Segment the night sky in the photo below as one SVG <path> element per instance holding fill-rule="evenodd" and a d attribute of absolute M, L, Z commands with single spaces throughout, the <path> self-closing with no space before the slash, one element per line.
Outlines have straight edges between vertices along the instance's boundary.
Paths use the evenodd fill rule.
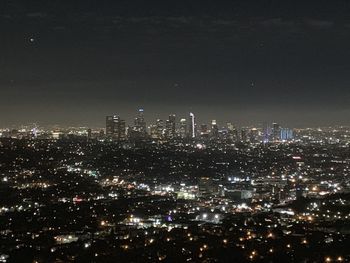
<path fill-rule="evenodd" d="M 105 115 L 116 113 L 129 120 L 136 114 L 137 108 L 143 107 L 148 121 L 174 113 L 181 117 L 191 110 L 204 122 L 214 118 L 222 122 L 231 121 L 240 125 L 258 123 L 264 121 L 277 121 L 284 125 L 297 126 L 309 126 L 335 124 L 350 124 L 350 1 L 268 1 L 220 1 L 190 0 L 186 1 L 78 0 L 71 1 L 55 0 L 16 1 L 0 0 L 0 127 L 33 122 L 49 124 L 103 126 Z"/>

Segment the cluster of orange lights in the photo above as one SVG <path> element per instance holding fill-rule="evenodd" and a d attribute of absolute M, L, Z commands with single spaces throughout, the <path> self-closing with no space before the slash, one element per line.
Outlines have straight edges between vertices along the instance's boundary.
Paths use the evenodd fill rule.
<path fill-rule="evenodd" d="M 200 251 L 203 251 L 208 249 L 208 247 L 205 243 L 204 245 L 200 247 Z"/>
<path fill-rule="evenodd" d="M 344 258 L 340 256 L 339 256 L 333 261 L 334 260 L 330 257 L 326 257 L 325 259 L 325 262 L 343 262 L 344 260 Z"/>
<path fill-rule="evenodd" d="M 255 250 L 251 252 L 249 256 L 249 259 L 253 260 L 257 255 L 257 250 L 256 252 Z"/>

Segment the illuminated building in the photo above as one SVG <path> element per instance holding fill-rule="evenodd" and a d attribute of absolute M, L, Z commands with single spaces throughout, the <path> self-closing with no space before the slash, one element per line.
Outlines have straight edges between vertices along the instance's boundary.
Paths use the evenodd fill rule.
<path fill-rule="evenodd" d="M 280 139 L 283 141 L 288 141 L 293 139 L 293 130 L 288 128 L 281 128 L 280 133 Z"/>
<path fill-rule="evenodd" d="M 169 114 L 169 118 L 166 122 L 166 125 L 165 134 L 168 139 L 171 139 L 175 137 L 176 133 L 176 121 L 175 123 L 176 118 L 175 114 L 171 114 L 170 116 Z"/>
<path fill-rule="evenodd" d="M 156 122 L 156 126 L 157 134 L 158 138 L 162 138 L 164 133 L 164 124 L 163 120 L 159 119 L 158 118 Z"/>
<path fill-rule="evenodd" d="M 219 189 L 217 184 L 211 179 L 213 178 L 206 177 L 203 177 L 199 178 L 198 186 L 199 194 L 201 197 L 211 195 L 217 194 Z"/>
<path fill-rule="evenodd" d="M 246 142 L 248 140 L 247 131 L 246 129 L 241 129 L 241 140 L 242 142 Z"/>
<path fill-rule="evenodd" d="M 191 112 L 189 116 L 189 137 L 191 138 L 195 138 L 196 136 L 196 129 L 195 124 L 196 126 L 195 121 L 195 115 Z"/>
<path fill-rule="evenodd" d="M 211 133 L 212 137 L 217 138 L 218 138 L 219 134 L 219 131 L 218 126 L 216 120 L 212 120 L 211 125 Z"/>
<path fill-rule="evenodd" d="M 119 117 L 115 115 L 113 116 L 106 116 L 106 135 L 110 137 L 113 136 L 114 132 L 114 120 L 115 118 L 119 118 Z"/>
<path fill-rule="evenodd" d="M 200 126 L 200 130 L 201 134 L 207 134 L 208 132 L 208 125 L 206 124 L 201 124 Z"/>
<path fill-rule="evenodd" d="M 139 132 L 143 135 L 147 134 L 146 133 L 146 123 L 144 117 L 144 109 L 140 108 L 138 111 L 138 114 L 134 121 L 134 130 Z"/>
<path fill-rule="evenodd" d="M 156 139 L 158 139 L 157 126 L 154 124 L 153 124 L 149 126 L 149 129 L 151 138 Z"/>
<path fill-rule="evenodd" d="M 150 128 L 150 132 L 151 138 L 158 139 L 159 139 L 163 138 L 164 134 L 164 124 L 163 120 L 159 119 L 157 119 L 155 124 L 151 125 Z"/>
<path fill-rule="evenodd" d="M 134 120 L 134 126 L 129 132 L 129 136 L 134 139 L 142 139 L 146 137 L 147 133 L 146 127 L 146 123 L 144 117 L 144 109 L 140 108 L 138 111 L 138 114 Z"/>
<path fill-rule="evenodd" d="M 185 138 L 187 133 L 187 123 L 186 119 L 182 118 L 183 119 L 180 119 L 179 136 L 182 138 Z"/>
<path fill-rule="evenodd" d="M 273 140 L 276 141 L 280 140 L 280 125 L 277 123 L 273 123 L 272 126 L 272 132 Z"/>
<path fill-rule="evenodd" d="M 236 142 L 239 138 L 238 133 L 235 127 L 232 123 L 227 123 L 228 138 L 232 140 L 236 140 Z"/>
<path fill-rule="evenodd" d="M 271 132 L 271 128 L 269 124 L 266 122 L 264 122 L 263 125 L 262 129 L 263 131 L 263 142 L 266 143 L 270 141 Z"/>
<path fill-rule="evenodd" d="M 207 138 L 208 138 L 209 134 L 208 125 L 206 124 L 201 124 L 200 127 L 200 137 L 204 139 Z"/>
<path fill-rule="evenodd" d="M 114 116 L 106 116 L 106 135 L 108 138 L 120 140 L 124 140 L 126 137 L 126 127 L 125 120 L 120 119 L 120 117 L 116 115 L 112 115 Z"/>

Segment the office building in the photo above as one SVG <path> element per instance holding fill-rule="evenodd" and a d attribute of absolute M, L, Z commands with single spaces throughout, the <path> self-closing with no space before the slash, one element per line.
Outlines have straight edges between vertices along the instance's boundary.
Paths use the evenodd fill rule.
<path fill-rule="evenodd" d="M 111 139 L 124 140 L 126 137 L 126 127 L 125 120 L 119 119 L 121 118 L 117 115 L 112 115 L 114 116 L 106 116 L 106 136 Z"/>
<path fill-rule="evenodd" d="M 147 134 L 146 123 L 144 117 L 144 109 L 140 108 L 138 111 L 138 114 L 135 119 L 134 122 L 133 133 L 132 131 L 133 136 L 131 137 L 140 138 L 145 138 Z"/>
<path fill-rule="evenodd" d="M 214 138 L 218 138 L 219 134 L 219 131 L 218 126 L 216 120 L 212 120 L 211 125 L 211 136 Z"/>
<path fill-rule="evenodd" d="M 185 138 L 187 134 L 187 120 L 183 118 L 181 120 L 180 118 L 179 134 L 179 135 L 181 138 Z"/>
<path fill-rule="evenodd" d="M 293 139 L 293 130 L 288 128 L 281 128 L 280 133 L 280 140 L 284 141 L 288 141 Z"/>
<path fill-rule="evenodd" d="M 196 136 L 196 130 L 195 115 L 191 112 L 189 116 L 189 121 L 188 119 L 189 125 L 189 133 L 188 133 L 190 138 L 195 138 Z"/>
<path fill-rule="evenodd" d="M 171 114 L 166 122 L 166 126 L 165 133 L 167 139 L 174 139 L 172 138 L 176 137 L 176 118 L 175 114 Z"/>
<path fill-rule="evenodd" d="M 280 125 L 277 123 L 273 123 L 272 126 L 272 137 L 274 141 L 279 141 L 280 139 Z"/>

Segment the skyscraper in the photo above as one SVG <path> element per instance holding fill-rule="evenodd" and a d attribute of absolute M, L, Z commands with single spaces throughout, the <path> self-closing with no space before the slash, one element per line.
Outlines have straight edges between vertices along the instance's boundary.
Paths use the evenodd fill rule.
<path fill-rule="evenodd" d="M 167 138 L 170 139 L 174 138 L 176 134 L 176 116 L 175 114 L 171 114 L 170 116 L 169 114 L 169 118 L 166 122 L 166 129 L 165 133 Z"/>
<path fill-rule="evenodd" d="M 232 123 L 227 123 L 227 125 L 228 135 L 229 139 L 234 140 L 238 140 L 239 138 L 238 133 L 235 127 Z"/>
<path fill-rule="evenodd" d="M 212 120 L 211 125 L 211 134 L 213 138 L 218 138 L 219 134 L 219 131 L 218 126 L 216 120 Z"/>
<path fill-rule="evenodd" d="M 157 119 L 156 124 L 156 128 L 157 138 L 160 139 L 163 137 L 164 133 L 164 124 L 163 120 L 159 119 Z"/>
<path fill-rule="evenodd" d="M 149 133 L 151 138 L 154 139 L 159 139 L 157 131 L 157 125 L 155 124 L 151 124 L 149 127 Z"/>
<path fill-rule="evenodd" d="M 280 131 L 280 139 L 283 141 L 288 141 L 293 139 L 293 130 L 288 128 L 281 128 Z"/>
<path fill-rule="evenodd" d="M 273 123 L 272 126 L 272 132 L 273 140 L 276 141 L 280 140 L 280 125 L 277 123 Z"/>
<path fill-rule="evenodd" d="M 119 119 L 121 118 L 117 115 L 112 115 L 114 116 L 106 116 L 106 135 L 108 138 L 120 140 L 124 140 L 126 136 L 126 131 L 125 120 Z"/>
<path fill-rule="evenodd" d="M 206 124 L 201 124 L 200 127 L 200 133 L 203 134 L 207 134 L 208 132 L 208 125 Z"/>
<path fill-rule="evenodd" d="M 106 133 L 105 133 L 107 137 L 109 137 L 113 136 L 114 132 L 114 118 L 118 118 L 119 117 L 115 115 L 113 116 L 106 116 Z"/>
<path fill-rule="evenodd" d="M 195 138 L 196 136 L 195 118 L 195 115 L 191 112 L 190 111 L 189 120 L 189 137 L 191 138 Z"/>
<path fill-rule="evenodd" d="M 146 136 L 147 131 L 146 130 L 146 123 L 144 117 L 144 109 L 140 108 L 138 111 L 138 115 L 136 117 L 134 121 L 134 126 L 133 131 L 136 132 L 137 136 L 142 138 Z"/>
<path fill-rule="evenodd" d="M 263 131 L 263 141 L 264 143 L 268 143 L 270 140 L 271 133 L 271 129 L 270 125 L 266 122 L 264 122 L 263 125 L 262 129 Z"/>
<path fill-rule="evenodd" d="M 203 139 L 207 139 L 209 136 L 209 132 L 208 125 L 206 124 L 201 124 L 200 126 L 199 133 L 201 138 Z"/>
<path fill-rule="evenodd" d="M 187 123 L 186 119 L 183 118 L 181 119 L 180 120 L 179 135 L 181 138 L 185 138 L 187 134 Z"/>

